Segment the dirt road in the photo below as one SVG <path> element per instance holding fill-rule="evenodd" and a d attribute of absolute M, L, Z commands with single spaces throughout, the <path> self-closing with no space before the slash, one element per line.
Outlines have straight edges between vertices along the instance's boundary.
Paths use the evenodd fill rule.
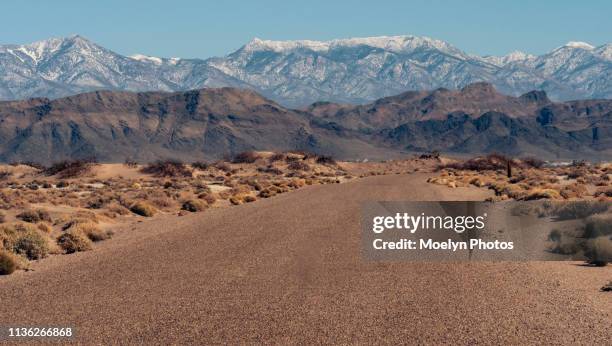
<path fill-rule="evenodd" d="M 139 224 L 96 246 L 94 251 L 66 256 L 54 256 L 35 264 L 34 270 L 0 278 L 0 325 L 75 326 L 78 341 L 84 343 L 137 343 L 156 344 L 179 343 L 215 344 L 222 343 L 393 343 L 526 344 L 542 343 L 603 345 L 612 343 L 612 296 L 596 290 L 612 276 L 612 268 L 588 268 L 572 263 L 371 263 L 360 258 L 360 203 L 367 200 L 477 200 L 486 197 L 487 191 L 467 188 L 450 189 L 425 183 L 426 175 L 372 177 L 340 185 L 316 186 L 242 206 L 212 210 L 180 218 L 173 217 Z"/>

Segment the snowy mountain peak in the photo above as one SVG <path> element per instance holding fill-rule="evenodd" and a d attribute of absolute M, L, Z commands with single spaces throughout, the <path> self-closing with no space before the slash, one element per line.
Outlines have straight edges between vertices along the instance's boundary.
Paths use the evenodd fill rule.
<path fill-rule="evenodd" d="M 503 66 L 515 62 L 521 62 L 531 60 L 536 58 L 536 56 L 525 53 L 521 51 L 514 51 L 504 56 L 487 56 L 482 59 L 494 65 L 499 66 Z"/>
<path fill-rule="evenodd" d="M 278 102 L 295 108 L 321 100 L 345 103 L 362 103 L 411 90 L 432 90 L 437 88 L 460 89 L 477 81 L 487 81 L 502 93 L 520 95 L 531 90 L 545 90 L 552 99 L 611 98 L 612 45 L 607 44 L 595 47 L 583 42 L 573 42 L 542 55 L 534 56 L 518 51 L 502 56 L 481 57 L 468 54 L 446 42 L 430 38 L 410 35 L 352 38 L 323 41 L 306 40 L 290 41 L 275 41 L 256 38 L 228 56 L 206 59 L 192 59 L 162 58 L 139 54 L 127 57 L 100 46 L 79 35 L 50 39 L 23 45 L 0 45 L 0 101 L 37 97 L 53 98 L 95 90 L 164 91 L 178 91 L 210 87 L 230 86 L 254 90 Z"/>
<path fill-rule="evenodd" d="M 302 40 L 277 41 L 255 38 L 243 47 L 243 50 L 251 52 L 256 51 L 272 51 L 281 53 L 299 49 L 304 49 L 321 52 L 340 47 L 347 47 L 366 46 L 397 52 L 411 51 L 420 47 L 427 47 L 447 51 L 457 50 L 444 41 L 437 40 L 427 37 L 421 37 L 409 35 L 402 35 L 400 36 L 386 36 L 337 39 L 326 41 Z"/>
<path fill-rule="evenodd" d="M 130 58 L 137 61 L 154 63 L 155 64 L 160 65 L 164 62 L 163 61 L 161 58 L 150 56 L 139 54 L 135 54 L 131 56 L 128 57 Z"/>
<path fill-rule="evenodd" d="M 577 48 L 581 49 L 590 50 L 596 48 L 588 43 L 579 41 L 570 41 L 561 47 L 559 48 L 566 48 L 564 47 L 571 48 Z"/>

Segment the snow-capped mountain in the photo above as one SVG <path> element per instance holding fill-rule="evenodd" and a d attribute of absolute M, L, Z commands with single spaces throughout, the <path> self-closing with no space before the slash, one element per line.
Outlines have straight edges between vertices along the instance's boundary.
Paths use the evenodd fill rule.
<path fill-rule="evenodd" d="M 445 42 L 425 37 L 401 36 L 342 39 L 327 41 L 274 41 L 255 39 L 225 57 L 202 59 L 159 58 L 139 54 L 128 57 L 112 52 L 78 35 L 65 38 L 51 39 L 26 45 L 0 45 L 0 99 L 7 100 L 34 97 L 57 97 L 99 89 L 139 91 L 176 91 L 207 87 L 229 86 L 253 89 L 272 99 L 290 106 L 302 106 L 318 101 L 360 103 L 410 90 L 436 89 L 441 87 L 455 89 L 479 81 L 491 82 L 501 92 L 516 95 L 535 89 L 545 90 L 551 98 L 561 100 L 587 98 L 612 98 L 612 43 L 596 47 L 583 42 L 570 42 L 539 57 L 516 51 L 501 57 L 481 57 L 468 54 Z"/>

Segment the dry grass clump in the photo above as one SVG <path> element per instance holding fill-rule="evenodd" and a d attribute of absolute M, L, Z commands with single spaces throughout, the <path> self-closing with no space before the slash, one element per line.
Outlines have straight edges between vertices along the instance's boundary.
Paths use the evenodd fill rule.
<path fill-rule="evenodd" d="M 140 170 L 144 173 L 149 174 L 158 177 L 192 177 L 192 171 L 183 163 L 177 160 L 161 160 L 147 165 Z"/>
<path fill-rule="evenodd" d="M 49 176 L 57 175 L 58 178 L 63 179 L 74 178 L 81 177 L 91 172 L 91 168 L 93 164 L 93 161 L 81 160 L 66 160 L 54 164 L 44 170 L 44 173 Z"/>
<path fill-rule="evenodd" d="M 208 204 L 201 200 L 191 199 L 190 199 L 183 202 L 181 209 L 186 211 L 193 212 L 198 212 L 202 211 L 207 208 Z"/>
<path fill-rule="evenodd" d="M 43 209 L 38 209 L 36 210 L 26 210 L 16 215 L 17 218 L 25 222 L 32 223 L 37 223 L 43 221 L 52 222 L 49 212 Z"/>
<path fill-rule="evenodd" d="M 18 263 L 15 257 L 16 256 L 11 253 L 6 251 L 0 250 L 0 275 L 9 275 L 13 273 L 18 267 Z"/>
<path fill-rule="evenodd" d="M 74 224 L 68 228 L 68 233 L 72 230 L 79 233 L 84 235 L 92 241 L 95 242 L 109 239 L 113 236 L 111 231 L 104 231 L 96 224 L 92 222 L 79 222 Z"/>
<path fill-rule="evenodd" d="M 232 159 L 232 163 L 238 164 L 245 163 L 249 164 L 254 163 L 259 159 L 261 159 L 261 155 L 256 152 L 252 151 L 245 151 L 247 152 L 242 152 L 235 155 Z"/>
<path fill-rule="evenodd" d="M 148 203 L 143 201 L 137 201 L 131 205 L 129 209 L 134 213 L 141 216 L 147 217 L 151 217 L 155 215 L 156 213 L 156 209 Z"/>
<path fill-rule="evenodd" d="M 92 241 L 84 234 L 80 231 L 76 229 L 71 229 L 62 234 L 57 238 L 57 242 L 59 246 L 63 249 L 66 254 L 69 254 L 82 251 L 87 251 L 92 249 Z"/>

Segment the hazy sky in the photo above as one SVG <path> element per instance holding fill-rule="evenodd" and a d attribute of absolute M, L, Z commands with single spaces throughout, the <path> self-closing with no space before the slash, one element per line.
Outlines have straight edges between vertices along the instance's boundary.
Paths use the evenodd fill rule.
<path fill-rule="evenodd" d="M 527 0 L 487 1 L 480 0 L 348 1 L 339 0 L 279 1 L 222 1 L 153 0 L 143 1 L 116 0 L 94 1 L 51 1 L 15 0 L 2 2 L 0 16 L 0 44 L 13 43 L 27 43 L 46 38 L 79 34 L 119 53 L 128 54 L 138 53 L 167 57 L 206 57 L 224 55 L 238 48 L 254 37 L 283 40 L 292 39 L 307 39 L 324 40 L 338 38 L 405 34 L 422 35 L 444 40 L 470 53 L 484 55 L 501 55 L 517 49 L 536 54 L 546 52 L 568 41 L 585 41 L 595 45 L 612 42 L 612 0 L 571 1 L 567 0 Z"/>

